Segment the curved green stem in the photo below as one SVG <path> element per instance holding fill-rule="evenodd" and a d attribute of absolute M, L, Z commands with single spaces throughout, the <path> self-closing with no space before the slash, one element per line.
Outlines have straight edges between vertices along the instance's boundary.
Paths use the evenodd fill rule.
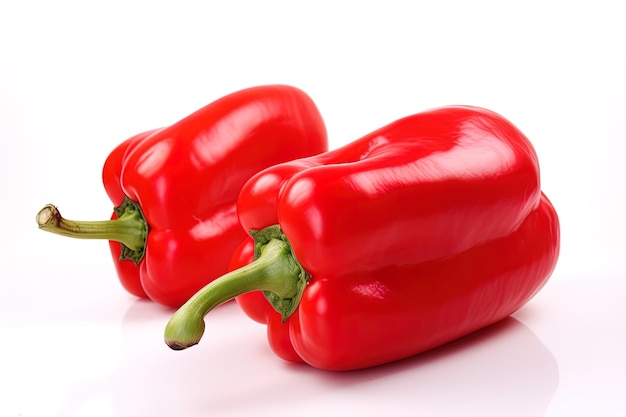
<path fill-rule="evenodd" d="M 204 317 L 214 308 L 229 300 L 246 293 L 260 290 L 270 293 L 273 307 L 280 312 L 284 320 L 295 311 L 308 280 L 308 275 L 294 257 L 289 243 L 276 225 L 253 234 L 256 242 L 256 260 L 250 264 L 224 275 L 201 289 L 176 311 L 167 324 L 165 330 L 165 342 L 171 349 L 180 350 L 197 344 L 203 335 L 205 326 Z"/>
<path fill-rule="evenodd" d="M 76 221 L 63 218 L 57 207 L 50 204 L 46 205 L 38 212 L 36 219 L 40 229 L 49 232 L 68 237 L 84 239 L 105 239 L 119 242 L 127 249 L 122 251 L 122 259 L 133 259 L 137 264 L 143 256 L 148 230 L 147 223 L 137 204 L 126 198 L 122 204 L 115 209 L 118 216 L 116 220 L 92 221 Z"/>

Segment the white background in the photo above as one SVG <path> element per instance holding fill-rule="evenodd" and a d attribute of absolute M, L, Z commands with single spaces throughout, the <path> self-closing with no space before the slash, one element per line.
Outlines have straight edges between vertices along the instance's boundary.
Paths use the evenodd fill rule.
<path fill-rule="evenodd" d="M 626 16 L 619 1 L 436 2 L 360 1 L 86 2 L 5 0 L 0 3 L 0 216 L 0 415 L 277 415 L 626 416 L 626 338 L 625 275 L 626 196 L 624 159 L 626 132 Z M 162 342 L 162 330 L 172 311 L 127 295 L 117 281 L 106 242 L 71 240 L 36 230 L 35 214 L 46 202 L 58 205 L 67 218 L 107 219 L 112 207 L 101 185 L 100 170 L 106 156 L 117 143 L 138 132 L 170 124 L 219 97 L 244 87 L 279 82 L 300 87 L 316 101 L 325 119 L 333 149 L 403 116 L 445 104 L 469 104 L 487 107 L 509 118 L 531 139 L 540 158 L 543 188 L 561 215 L 562 249 L 559 265 L 545 288 L 519 312 L 498 326 L 438 350 L 402 362 L 365 371 L 339 374 L 288 364 L 273 356 L 266 343 L 264 326 L 250 321 L 232 304 L 219 308 L 207 319 L 207 335 L 199 346 L 183 352 L 171 352 Z"/>

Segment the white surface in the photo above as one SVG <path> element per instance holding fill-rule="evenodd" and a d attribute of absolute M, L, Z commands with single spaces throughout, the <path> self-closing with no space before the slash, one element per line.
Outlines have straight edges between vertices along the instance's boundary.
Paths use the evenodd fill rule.
<path fill-rule="evenodd" d="M 172 2 L 109 2 L 105 3 L 4 1 L 0 3 L 0 177 L 2 236 L 0 243 L 0 415 L 278 415 L 611 416 L 626 415 L 625 305 L 626 197 L 624 158 L 626 131 L 626 27 L 620 2 L 525 2 L 516 7 L 504 2 Z M 265 327 L 250 321 L 232 303 L 213 312 L 207 322 L 207 335 L 200 345 L 183 352 L 171 352 L 162 341 L 163 327 L 172 311 L 128 296 L 117 282 L 106 243 L 67 239 L 37 231 L 34 216 L 40 207 L 51 201 L 69 218 L 106 219 L 112 207 L 101 186 L 100 169 L 105 157 L 116 144 L 135 133 L 175 121 L 220 96 L 247 86 L 283 82 L 303 88 L 319 104 L 334 148 L 402 116 L 444 104 L 473 104 L 493 109 L 513 121 L 533 142 L 540 158 L 543 188 L 560 212 L 563 255 L 548 285 L 523 309 L 501 325 L 441 349 L 396 364 L 359 372 L 334 374 L 281 362 L 266 346 Z"/>

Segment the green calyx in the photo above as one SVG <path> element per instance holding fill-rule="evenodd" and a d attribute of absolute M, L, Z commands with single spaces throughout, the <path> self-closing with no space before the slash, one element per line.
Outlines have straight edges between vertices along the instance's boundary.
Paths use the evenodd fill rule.
<path fill-rule="evenodd" d="M 120 240 L 121 248 L 120 261 L 127 260 L 132 260 L 137 266 L 144 257 L 147 237 L 149 228 L 144 216 L 138 203 L 125 196 L 124 200 L 119 206 L 114 208 L 115 213 L 118 221 L 126 222 L 129 226 L 129 231 L 137 240 L 129 245 Z"/>
<path fill-rule="evenodd" d="M 122 248 L 120 260 L 132 260 L 136 265 L 143 259 L 149 227 L 138 204 L 126 196 L 122 204 L 114 209 L 117 219 L 100 221 L 76 221 L 63 218 L 57 207 L 51 204 L 46 205 L 38 212 L 36 219 L 40 229 L 63 236 L 82 239 L 105 239 L 119 242 Z"/>
<path fill-rule="evenodd" d="M 283 322 L 294 313 L 298 306 L 305 288 L 310 278 L 310 274 L 305 270 L 295 257 L 292 251 L 290 243 L 278 225 L 274 225 L 258 231 L 251 230 L 250 233 L 254 239 L 254 259 L 256 260 L 262 255 L 263 249 L 272 239 L 280 241 L 284 243 L 284 252 L 290 256 L 285 257 L 285 262 L 287 263 L 284 267 L 290 271 L 289 275 L 295 277 L 297 276 L 297 280 L 292 280 L 293 288 L 288 295 L 280 295 L 271 291 L 265 290 L 263 292 L 265 297 L 275 310 L 281 314 Z"/>
<path fill-rule="evenodd" d="M 255 254 L 253 262 L 218 278 L 201 289 L 176 311 L 166 326 L 164 336 L 166 344 L 176 350 L 184 349 L 198 343 L 204 332 L 204 318 L 212 309 L 233 298 L 252 291 L 263 291 L 273 308 L 281 314 L 283 322 L 296 310 L 310 277 L 294 256 L 289 242 L 278 225 L 251 232 L 255 243 Z"/>

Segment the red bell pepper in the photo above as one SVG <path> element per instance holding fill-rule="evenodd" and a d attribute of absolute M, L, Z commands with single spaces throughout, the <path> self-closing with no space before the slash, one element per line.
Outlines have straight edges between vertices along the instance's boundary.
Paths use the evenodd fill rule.
<path fill-rule="evenodd" d="M 228 271 L 229 260 L 236 248 L 247 236 L 237 221 L 236 200 L 242 186 L 254 174 L 274 164 L 327 151 L 326 129 L 319 111 L 311 99 L 301 90 L 289 86 L 274 85 L 249 88 L 223 97 L 169 127 L 142 133 L 123 142 L 108 156 L 103 169 L 103 182 L 108 195 L 116 207 L 111 220 L 96 222 L 79 222 L 63 219 L 55 206 L 48 205 L 36 216 L 40 229 L 63 235 L 80 238 L 109 239 L 112 256 L 122 284 L 127 291 L 139 297 L 147 297 L 161 304 L 178 307 L 207 283 Z"/>
<path fill-rule="evenodd" d="M 165 329 L 165 343 L 177 350 L 198 343 L 204 330 L 204 316 L 217 305 L 233 297 L 252 318 L 268 324 L 269 345 L 280 357 L 329 370 L 351 370 L 387 363 L 429 350 L 499 321 L 522 307 L 545 283 L 555 267 L 559 251 L 559 222 L 554 208 L 540 190 L 539 169 L 536 153 L 527 138 L 506 119 L 488 110 L 471 107 L 444 107 L 403 118 L 339 149 L 279 165 L 260 172 L 246 183 L 238 200 L 239 220 L 254 239 L 254 261 L 250 263 L 250 245 L 242 245 L 233 258 L 233 267 L 241 266 L 206 286 L 176 312 Z"/>

